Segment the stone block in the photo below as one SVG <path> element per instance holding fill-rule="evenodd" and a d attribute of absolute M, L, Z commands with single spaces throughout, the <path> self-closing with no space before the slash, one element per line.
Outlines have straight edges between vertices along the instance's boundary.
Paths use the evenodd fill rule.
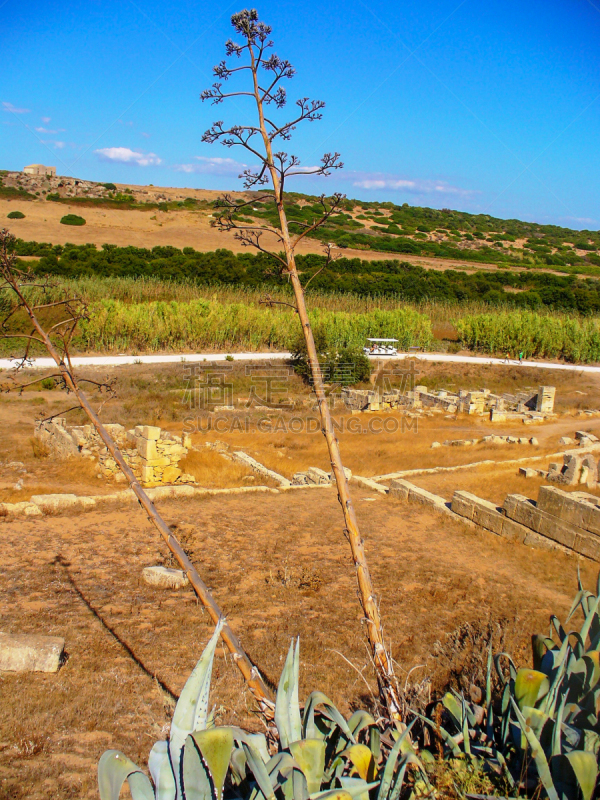
<path fill-rule="evenodd" d="M 140 456 L 146 460 L 150 460 L 158 458 L 158 454 L 155 440 L 147 439 L 141 436 L 137 436 L 135 442 L 137 451 Z"/>
<path fill-rule="evenodd" d="M 538 494 L 537 507 L 541 510 L 560 518 L 563 512 L 564 504 L 567 493 L 555 487 L 545 486 L 541 486 Z"/>
<path fill-rule="evenodd" d="M 504 518 L 502 525 L 502 530 L 501 535 L 508 540 L 523 543 L 530 532 L 529 528 L 520 524 L 509 518 Z"/>
<path fill-rule="evenodd" d="M 65 644 L 65 640 L 59 637 L 24 634 L 16 634 L 0 633 L 0 671 L 27 672 L 43 672 L 50 673 L 58 671 Z"/>
<path fill-rule="evenodd" d="M 78 505 L 78 497 L 74 494 L 48 494 L 46 495 L 35 495 L 30 498 L 30 502 L 40 508 L 43 513 L 50 513 L 71 510 Z"/>
<path fill-rule="evenodd" d="M 475 496 L 468 492 L 459 490 L 454 492 L 451 504 L 451 510 L 455 513 L 470 520 L 473 520 L 474 506 L 474 502 Z"/>
<path fill-rule="evenodd" d="M 473 522 L 501 536 L 504 517 L 501 512 L 495 504 L 480 498 L 476 498 L 478 502 L 474 503 Z"/>
<path fill-rule="evenodd" d="M 407 501 L 409 496 L 411 486 L 413 485 L 404 480 L 399 479 L 391 480 L 389 494 L 390 496 L 403 501 Z"/>
<path fill-rule="evenodd" d="M 577 535 L 578 528 L 553 516 L 540 511 L 540 519 L 538 533 L 569 548 L 574 549 Z"/>
<path fill-rule="evenodd" d="M 574 440 L 572 438 L 564 436 L 560 438 L 558 444 L 561 446 L 569 446 L 573 444 L 574 444 Z"/>
<path fill-rule="evenodd" d="M 564 464 L 562 472 L 564 482 L 568 485 L 576 485 L 579 481 L 581 471 L 582 461 L 581 456 L 564 454 Z"/>
<path fill-rule="evenodd" d="M 178 589 L 187 585 L 189 581 L 185 573 L 181 570 L 171 569 L 160 566 L 152 566 L 143 569 L 143 578 L 146 583 L 157 588 L 163 588 Z"/>
<path fill-rule="evenodd" d="M 170 465 L 170 459 L 166 456 L 159 456 L 152 459 L 142 459 L 141 463 L 142 467 L 166 467 Z"/>
<path fill-rule="evenodd" d="M 306 472 L 308 482 L 314 484 L 319 485 L 323 484 L 330 483 L 330 478 L 328 473 L 323 470 L 319 468 L 314 467 L 310 467 Z"/>
<path fill-rule="evenodd" d="M 142 466 L 140 471 L 141 479 L 142 483 L 149 483 L 154 481 L 154 468 L 149 466 Z"/>
<path fill-rule="evenodd" d="M 175 483 L 182 474 L 182 470 L 174 466 L 169 466 L 164 469 L 162 477 L 163 482 L 167 484 Z"/>
<path fill-rule="evenodd" d="M 152 426 L 136 426 L 135 431 L 137 436 L 140 436 L 146 439 L 157 441 L 160 437 L 161 431 L 160 427 Z"/>
<path fill-rule="evenodd" d="M 526 497 L 518 494 L 511 494 L 506 497 L 503 508 L 506 517 L 539 533 L 542 512 L 537 508 L 535 502 Z"/>
<path fill-rule="evenodd" d="M 600 538 L 592 534 L 581 533 L 577 535 L 574 548 L 577 552 L 595 561 L 600 561 Z"/>
<path fill-rule="evenodd" d="M 411 484 L 408 499 L 409 502 L 431 507 L 448 509 L 443 498 L 417 486 Z"/>
<path fill-rule="evenodd" d="M 353 479 L 358 485 L 370 491 L 374 491 L 380 494 L 387 494 L 389 489 L 385 486 L 371 479 L 360 476 L 354 475 Z"/>

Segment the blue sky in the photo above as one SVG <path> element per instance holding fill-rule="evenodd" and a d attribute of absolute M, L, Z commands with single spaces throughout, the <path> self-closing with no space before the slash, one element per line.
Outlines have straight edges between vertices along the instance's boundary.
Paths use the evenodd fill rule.
<path fill-rule="evenodd" d="M 294 63 L 298 75 L 286 84 L 290 101 L 302 95 L 326 100 L 325 119 L 299 130 L 288 147 L 310 167 L 324 151 L 340 150 L 346 168 L 327 179 L 299 178 L 291 188 L 305 192 L 342 191 L 350 197 L 451 208 L 594 230 L 600 228 L 600 159 L 597 154 L 600 129 L 600 0 L 528 1 L 421 0 L 420 4 L 403 0 L 297 1 L 259 4 L 260 17 L 272 25 L 276 52 Z M 59 173 L 99 181 L 222 189 L 240 188 L 239 163 L 252 163 L 241 150 L 201 144 L 202 133 L 215 120 L 251 122 L 252 108 L 242 99 L 216 108 L 200 102 L 199 93 L 213 82 L 211 67 L 223 58 L 225 40 L 233 34 L 228 18 L 243 6 L 233 3 L 143 0 L 0 1 L 3 58 L 0 63 L 0 168 L 19 169 L 32 161 L 56 165 Z"/>

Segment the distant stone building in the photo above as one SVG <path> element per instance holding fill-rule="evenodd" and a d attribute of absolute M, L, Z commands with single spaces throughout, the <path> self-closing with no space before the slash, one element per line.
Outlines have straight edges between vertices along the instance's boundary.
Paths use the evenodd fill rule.
<path fill-rule="evenodd" d="M 23 172 L 28 175 L 47 176 L 56 176 L 56 167 L 50 166 L 45 166 L 41 164 L 32 164 L 24 167 Z"/>

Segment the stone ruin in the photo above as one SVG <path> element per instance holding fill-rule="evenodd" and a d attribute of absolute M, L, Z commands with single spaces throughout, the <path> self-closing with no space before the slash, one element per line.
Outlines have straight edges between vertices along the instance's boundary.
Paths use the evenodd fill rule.
<path fill-rule="evenodd" d="M 142 485 L 146 487 L 188 483 L 195 483 L 194 477 L 183 472 L 178 463 L 187 455 L 192 443 L 188 435 L 178 437 L 156 426 L 139 426 L 127 431 L 121 424 L 105 424 L 104 426 L 119 448 L 126 462 Z M 37 425 L 34 437 L 48 449 L 52 457 L 59 459 L 74 457 L 86 457 L 98 461 L 99 475 L 124 483 L 126 479 L 94 427 L 90 425 L 67 426 L 65 418 L 55 418 Z"/>
<path fill-rule="evenodd" d="M 512 419 L 541 420 L 554 413 L 555 387 L 541 385 L 536 393 L 522 392 L 515 395 L 506 393 L 501 395 L 494 394 L 488 389 L 473 391 L 461 390 L 456 394 L 445 390 L 429 391 L 426 386 L 418 385 L 412 390 L 404 392 L 398 388 L 381 393 L 376 389 L 370 390 L 342 389 L 341 397 L 347 408 L 356 411 L 378 411 L 384 409 L 403 409 L 413 411 L 427 410 L 450 413 L 489 414 L 492 421 L 506 421 Z"/>
<path fill-rule="evenodd" d="M 63 198 L 78 197 L 86 197 L 94 199 L 108 198 L 109 192 L 103 184 L 64 176 L 33 175 L 22 172 L 9 172 L 3 181 L 5 186 L 23 189 L 30 193 L 40 192 L 57 193 Z"/>
<path fill-rule="evenodd" d="M 513 541 L 545 547 L 551 546 L 573 551 L 600 562 L 600 498 L 584 492 L 566 492 L 554 486 L 541 486 L 537 502 L 518 494 L 507 495 L 502 507 L 464 491 L 455 491 L 451 505 L 452 511 L 483 528 Z"/>
<path fill-rule="evenodd" d="M 599 464 L 593 453 L 600 450 L 599 439 L 595 435 L 585 431 L 577 431 L 574 438 L 579 442 L 580 448 L 584 448 L 588 452 L 581 452 L 576 449 L 568 450 L 563 454 L 563 464 L 556 462 L 550 463 L 547 470 L 524 467 L 519 468 L 519 474 L 526 478 L 542 477 L 550 482 L 570 486 L 585 485 L 589 488 L 596 488 L 598 484 Z M 560 439 L 560 444 L 566 445 L 575 443 L 572 438 L 564 437 Z"/>

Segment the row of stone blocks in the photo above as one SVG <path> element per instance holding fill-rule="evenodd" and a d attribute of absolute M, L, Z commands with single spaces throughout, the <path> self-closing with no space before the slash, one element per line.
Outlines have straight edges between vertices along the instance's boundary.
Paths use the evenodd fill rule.
<path fill-rule="evenodd" d="M 518 494 L 508 495 L 502 508 L 467 491 L 455 491 L 450 508 L 453 512 L 494 533 L 508 539 L 537 547 L 563 548 L 600 562 L 600 499 L 582 492 L 569 493 L 553 487 L 541 486 L 537 502 Z"/>

